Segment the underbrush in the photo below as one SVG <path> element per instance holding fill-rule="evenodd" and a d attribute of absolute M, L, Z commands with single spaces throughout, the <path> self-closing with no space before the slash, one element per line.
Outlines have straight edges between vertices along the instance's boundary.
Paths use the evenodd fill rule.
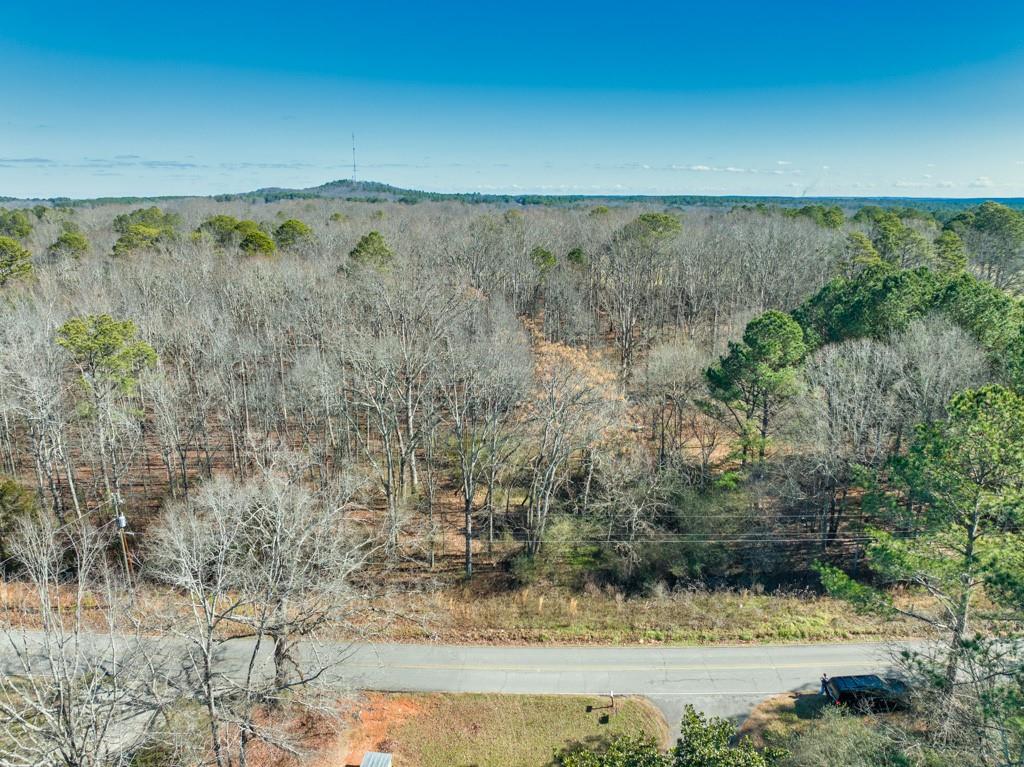
<path fill-rule="evenodd" d="M 389 632 L 389 637 L 406 641 L 433 637 L 446 642 L 548 642 L 609 644 L 630 643 L 701 644 L 717 643 L 808 642 L 847 640 L 867 641 L 906 638 L 919 634 L 920 628 L 904 620 L 889 620 L 856 614 L 843 602 L 807 593 L 759 593 L 753 590 L 689 590 L 630 597 L 612 589 L 591 589 L 583 593 L 557 588 L 526 588 L 486 594 L 463 586 L 428 595 L 408 595 L 399 600 L 404 612 L 431 616 L 425 623 L 395 622 Z"/>
<path fill-rule="evenodd" d="M 912 713 L 900 712 L 866 714 L 852 712 L 826 704 L 821 696 L 814 694 L 785 694 L 768 699 L 757 706 L 739 730 L 740 735 L 749 738 L 759 748 L 769 747 L 782 750 L 786 755 L 778 767 L 822 767 L 826 765 L 842 765 L 846 767 L 939 767 L 952 764 L 969 764 L 962 760 L 950 761 L 950 755 L 939 754 L 928 747 Z"/>
<path fill-rule="evenodd" d="M 678 591 L 656 586 L 646 595 L 630 595 L 611 587 L 590 586 L 580 590 L 551 586 L 510 587 L 506 578 L 481 579 L 432 591 L 396 591 L 357 610 L 358 625 L 336 629 L 333 638 L 384 641 L 432 641 L 468 643 L 664 644 L 854 641 L 878 641 L 921 636 L 921 626 L 906 619 L 889 619 L 856 613 L 846 603 L 807 591 L 766 591 L 759 589 L 724 589 L 692 588 Z M 168 589 L 146 586 L 136 595 L 137 617 L 142 633 L 158 632 L 169 621 L 190 619 L 183 601 Z M 10 599 L 0 618 L 7 627 L 39 628 L 39 612 L 17 600 L 19 585 L 7 583 L 1 593 Z M 94 630 L 106 630 L 99 605 L 86 609 L 85 623 Z M 897 603 L 910 598 L 897 594 Z"/>

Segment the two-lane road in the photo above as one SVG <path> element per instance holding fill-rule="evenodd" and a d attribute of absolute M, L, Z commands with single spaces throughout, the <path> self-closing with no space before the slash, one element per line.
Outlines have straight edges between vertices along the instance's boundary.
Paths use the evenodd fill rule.
<path fill-rule="evenodd" d="M 386 691 L 643 695 L 655 703 L 674 727 L 687 703 L 709 714 L 736 718 L 746 715 L 757 702 L 773 694 L 816 687 L 821 674 L 884 672 L 891 667 L 890 647 L 879 644 L 846 644 L 661 647 L 475 646 L 427 644 L 350 644 L 330 642 L 300 645 L 300 652 L 318 656 L 316 662 L 330 667 L 320 681 L 339 690 L 363 689 Z M 0 646 L 0 669 L 8 674 L 24 673 L 25 669 L 12 652 L 16 647 L 37 648 L 42 636 L 33 631 L 12 633 Z M 242 673 L 252 649 L 251 638 L 228 641 L 219 650 L 222 673 L 230 676 Z M 184 644 L 174 639 L 146 643 L 153 652 L 153 662 L 171 672 L 181 663 Z M 259 673 L 270 673 L 269 643 L 264 643 Z M 98 634 L 89 640 L 101 654 L 108 645 Z"/>
<path fill-rule="evenodd" d="M 674 726 L 687 702 L 710 714 L 734 717 L 745 715 L 760 700 L 771 695 L 803 688 L 815 688 L 822 673 L 830 675 L 884 671 L 891 667 L 890 650 L 883 644 L 838 644 L 678 647 L 536 647 L 375 644 L 357 646 L 348 661 L 338 668 L 338 680 L 353 687 L 375 690 L 473 692 L 643 695 L 652 700 Z"/>

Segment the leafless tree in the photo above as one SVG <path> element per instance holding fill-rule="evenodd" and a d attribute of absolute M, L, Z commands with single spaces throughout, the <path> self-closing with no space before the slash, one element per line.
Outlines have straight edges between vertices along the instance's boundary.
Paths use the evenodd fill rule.
<path fill-rule="evenodd" d="M 9 451 L 9 472 L 16 475 L 18 469 L 13 454 L 13 430 L 18 423 L 24 424 L 28 433 L 37 491 L 41 500 L 47 498 L 58 519 L 64 522 L 66 497 L 70 495 L 70 501 L 77 517 L 82 515 L 68 446 L 71 409 L 63 355 L 53 341 L 57 323 L 55 313 L 42 306 L 36 307 L 22 304 L 3 326 L 3 340 L 0 346 L 0 397 L 3 403 L 4 430 Z"/>
<path fill-rule="evenodd" d="M 879 468 L 904 445 L 914 424 L 945 418 L 945 408 L 952 394 L 986 379 L 988 364 L 984 354 L 966 333 L 944 319 L 937 317 L 914 321 L 906 331 L 888 342 L 857 340 L 824 347 L 807 363 L 805 374 L 808 387 L 788 430 L 790 442 L 804 446 L 803 461 L 789 462 L 793 469 L 803 473 L 805 490 L 822 498 L 819 517 L 824 543 L 835 537 L 848 500 L 848 494 L 859 469 Z"/>
<path fill-rule="evenodd" d="M 662 529 L 659 518 L 666 508 L 664 488 L 666 475 L 651 471 L 650 460 L 639 450 L 627 450 L 608 454 L 600 465 L 597 479 L 600 489 L 592 505 L 592 516 L 597 518 L 604 529 L 608 546 L 620 557 L 623 573 L 628 577 L 632 575 L 652 541 Z"/>
<path fill-rule="evenodd" d="M 455 457 L 464 513 L 465 571 L 467 578 L 473 575 L 474 505 L 480 484 L 509 456 L 519 434 L 520 407 L 529 390 L 531 369 L 525 333 L 508 314 L 488 312 L 484 305 L 458 323 L 443 355 L 442 394 L 446 419 L 451 437 L 451 449 Z M 493 536 L 493 515 L 490 529 Z"/>
<path fill-rule="evenodd" d="M 679 452 L 689 436 L 697 436 L 691 431 L 687 434 L 686 425 L 693 426 L 692 413 L 698 401 L 706 396 L 705 370 L 715 357 L 690 339 L 668 341 L 653 347 L 637 377 L 638 393 L 650 412 L 651 438 L 657 446 L 657 464 L 664 468 Z M 701 458 L 702 467 L 706 469 L 710 456 Z"/>
<path fill-rule="evenodd" d="M 132 599 L 119 587 L 124 578 L 108 569 L 106 559 L 111 542 L 111 526 L 91 527 L 87 520 L 75 520 L 60 526 L 45 518 L 24 525 L 11 547 L 26 587 L 24 603 L 5 605 L 8 623 L 2 634 L 8 662 L 0 682 L 0 765 L 7 767 L 126 767 L 140 749 L 149 743 L 173 698 L 162 679 L 152 646 L 134 631 L 127 607 Z M 16 629 L 35 616 L 38 628 Z"/>
<path fill-rule="evenodd" d="M 962 329 L 939 315 L 913 321 L 906 330 L 892 341 L 892 345 L 903 361 L 903 376 L 909 386 L 906 405 L 911 422 L 933 423 L 946 417 L 946 406 L 955 392 L 983 383 L 990 378 L 989 364 L 985 354 L 974 339 Z"/>
<path fill-rule="evenodd" d="M 665 317 L 664 306 L 666 295 L 665 291 L 674 233 L 644 224 L 641 216 L 617 232 L 598 261 L 601 308 L 608 318 L 619 354 L 621 375 L 625 379 L 631 371 L 637 354 L 647 348 Z"/>
<path fill-rule="evenodd" d="M 800 469 L 811 484 L 811 493 L 820 493 L 819 524 L 823 546 L 835 538 L 847 506 L 848 493 L 855 480 L 858 467 L 880 467 L 897 449 L 906 426 L 906 405 L 909 393 L 899 356 L 888 344 L 871 340 L 857 340 L 838 345 L 824 347 L 807 364 L 805 375 L 808 385 L 791 426 L 794 438 L 805 447 L 807 464 Z"/>
<path fill-rule="evenodd" d="M 388 552 L 393 558 L 398 552 L 398 535 L 401 525 L 399 502 L 419 484 L 417 455 L 425 434 L 432 429 L 437 418 L 438 399 L 436 395 L 439 360 L 450 326 L 465 309 L 465 296 L 458 286 L 427 279 L 411 283 L 391 275 L 372 275 L 363 298 L 363 308 L 371 320 L 347 339 L 344 352 L 347 369 L 345 397 L 352 405 L 344 411 L 365 458 L 373 467 L 384 495 L 388 520 Z"/>
<path fill-rule="evenodd" d="M 542 343 L 536 352 L 535 387 L 529 410 L 528 489 L 525 524 L 527 549 L 534 553 L 540 550 L 556 493 L 565 483 L 571 460 L 587 451 L 596 449 L 606 430 L 614 423 L 617 410 L 624 404 L 618 385 L 601 363 L 586 353 L 555 344 Z"/>
<path fill-rule="evenodd" d="M 206 483 L 185 502 L 170 506 L 152 532 L 148 563 L 148 575 L 181 591 L 191 608 L 188 621 L 175 621 L 168 629 L 184 643 L 182 692 L 202 703 L 207 715 L 214 759 L 218 767 L 246 764 L 250 744 L 260 740 L 287 751 L 296 750 L 287 737 L 260 715 L 269 707 L 279 705 L 288 693 L 307 689 L 344 658 L 317 652 L 315 641 L 327 628 L 344 623 L 362 596 L 350 580 L 367 554 L 347 520 L 350 486 L 331 493 L 312 494 L 299 483 L 305 467 L 288 461 L 265 468 L 262 478 L 243 484 L 222 477 Z"/>

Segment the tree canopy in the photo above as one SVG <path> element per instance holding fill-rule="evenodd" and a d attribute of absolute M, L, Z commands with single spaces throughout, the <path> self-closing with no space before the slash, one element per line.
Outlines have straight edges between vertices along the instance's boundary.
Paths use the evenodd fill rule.
<path fill-rule="evenodd" d="M 100 385 L 109 385 L 124 393 L 131 393 L 137 385 L 139 372 L 155 363 L 157 354 L 148 343 L 137 338 L 137 328 L 131 320 L 118 320 L 106 314 L 71 318 L 60 327 L 57 334 L 57 343 L 67 350 L 83 375 L 83 382 L 88 389 L 94 390 Z"/>
<path fill-rule="evenodd" d="M 906 455 L 892 458 L 887 479 L 894 492 L 881 491 L 877 501 L 879 527 L 872 534 L 873 541 L 866 551 L 869 566 L 886 583 L 910 583 L 924 588 L 942 607 L 942 616 L 937 620 L 909 609 L 903 612 L 945 629 L 951 646 L 945 682 L 951 690 L 965 645 L 970 638 L 972 609 L 984 582 L 997 576 L 1002 552 L 1014 551 L 1014 533 L 1024 522 L 1024 399 L 1010 389 L 995 385 L 961 392 L 951 399 L 946 422 L 920 425 Z M 890 597 L 845 575 L 836 568 L 823 567 L 823 581 L 829 590 L 862 606 L 885 611 L 895 609 Z M 881 526 L 886 517 L 897 524 Z M 902 533 L 889 532 L 891 526 Z"/>
<path fill-rule="evenodd" d="M 238 246 L 240 251 L 250 256 L 267 255 L 271 255 L 275 252 L 277 247 L 273 238 L 257 226 L 250 226 L 243 229 L 243 233 Z"/>
<path fill-rule="evenodd" d="M 6 560 L 11 554 L 7 543 L 14 537 L 19 525 L 30 520 L 39 514 L 36 497 L 31 491 L 12 478 L 0 475 L 0 560 Z M 4 569 L 4 565 L 0 564 L 0 574 Z"/>
<path fill-rule="evenodd" d="M 87 238 L 80 231 L 74 230 L 68 230 L 61 233 L 55 241 L 51 244 L 47 250 L 48 254 L 55 257 L 65 257 L 80 258 L 88 253 L 90 248 L 90 244 Z"/>
<path fill-rule="evenodd" d="M 379 231 L 372 230 L 360 238 L 355 247 L 350 251 L 349 256 L 352 261 L 362 266 L 370 266 L 380 269 L 386 268 L 394 258 L 393 252 Z"/>
<path fill-rule="evenodd" d="M 279 249 L 287 250 L 295 247 L 301 243 L 308 240 L 312 235 L 312 231 L 309 226 L 302 221 L 293 218 L 286 220 L 279 225 L 274 233 L 274 239 Z"/>
<path fill-rule="evenodd" d="M 797 367 L 807 351 L 802 328 L 790 315 L 777 311 L 768 311 L 748 323 L 741 342 L 730 342 L 727 355 L 721 357 L 718 365 L 708 369 L 707 376 L 712 396 L 724 404 L 732 414 L 743 443 L 744 456 L 755 451 L 760 461 L 764 460 L 772 418 L 780 405 L 795 393 L 798 384 Z"/>
<path fill-rule="evenodd" d="M 0 236 L 0 287 L 4 286 L 11 280 L 28 275 L 32 271 L 31 254 L 18 242 L 10 237 Z"/>
<path fill-rule="evenodd" d="M 181 225 L 181 218 L 178 214 L 165 212 L 155 206 L 137 209 L 129 213 L 121 214 L 114 218 L 113 227 L 114 231 L 123 234 L 127 234 L 133 226 L 143 226 L 155 230 L 161 234 L 172 234 Z"/>
<path fill-rule="evenodd" d="M 21 210 L 9 210 L 0 208 L 0 236 L 18 239 L 22 239 L 28 236 L 32 231 L 33 227 L 27 215 Z"/>

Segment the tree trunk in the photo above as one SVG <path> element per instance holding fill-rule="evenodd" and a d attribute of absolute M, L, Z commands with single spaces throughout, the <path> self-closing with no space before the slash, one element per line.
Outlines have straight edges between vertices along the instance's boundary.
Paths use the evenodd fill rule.
<path fill-rule="evenodd" d="M 467 579 L 471 578 L 473 574 L 472 541 L 473 531 L 472 506 L 472 494 L 471 490 L 467 490 L 464 500 L 465 547 L 465 574 Z"/>
<path fill-rule="evenodd" d="M 769 421 L 769 406 L 767 397 L 762 406 L 762 410 L 759 433 L 760 437 L 758 448 L 758 456 L 759 466 L 763 467 L 765 459 L 767 437 Z"/>

